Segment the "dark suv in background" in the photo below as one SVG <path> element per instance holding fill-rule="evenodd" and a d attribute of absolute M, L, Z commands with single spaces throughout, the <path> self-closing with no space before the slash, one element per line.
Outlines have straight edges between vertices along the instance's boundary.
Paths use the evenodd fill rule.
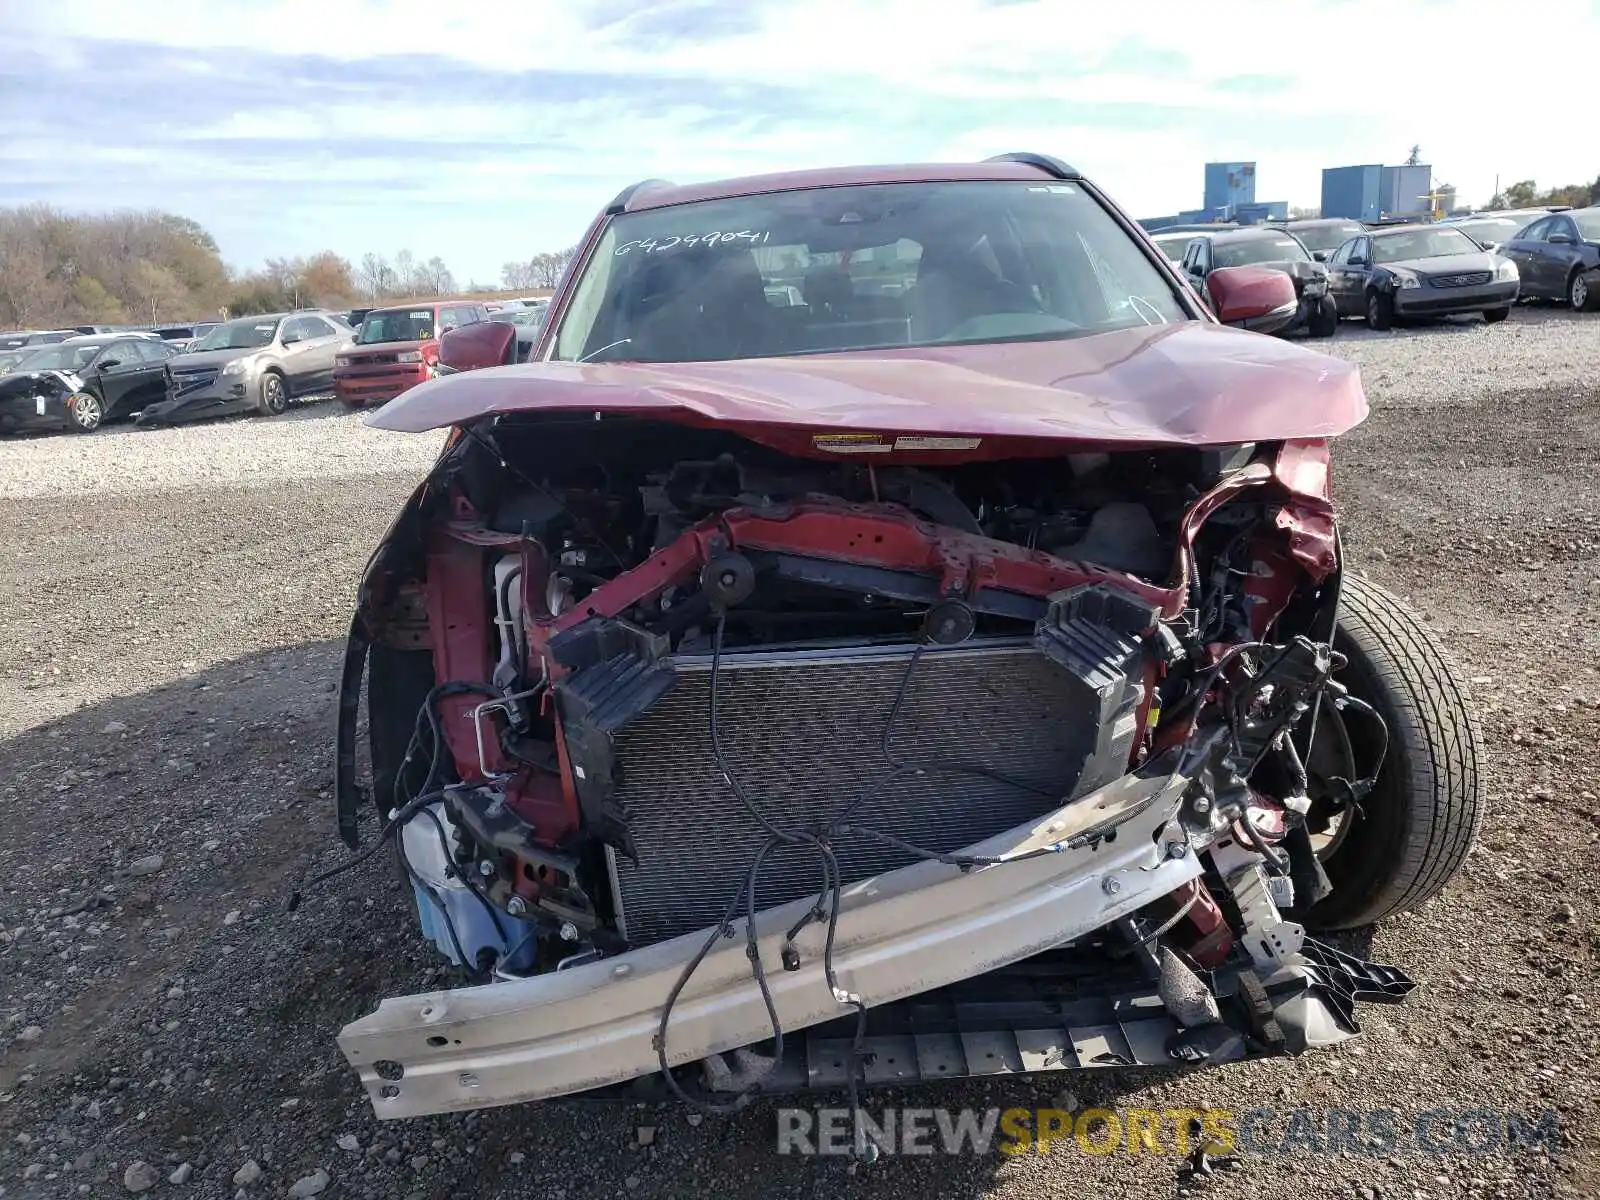
<path fill-rule="evenodd" d="M 1515 263 L 1521 278 L 1521 296 L 1565 300 L 1574 310 L 1589 312 L 1600 311 L 1600 206 L 1557 213 L 1532 222 L 1500 247 L 1500 252 Z"/>

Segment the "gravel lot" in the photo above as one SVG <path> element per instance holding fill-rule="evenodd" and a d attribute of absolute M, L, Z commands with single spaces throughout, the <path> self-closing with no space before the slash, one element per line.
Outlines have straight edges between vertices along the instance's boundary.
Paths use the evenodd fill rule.
<path fill-rule="evenodd" d="M 381 860 L 342 878 L 287 916 L 282 901 L 295 880 L 342 855 L 332 836 L 330 735 L 338 648 L 359 569 L 440 440 L 375 433 L 330 404 L 271 420 L 244 419 L 177 430 L 36 438 L 0 444 L 0 829 L 0 1196 L 96 1195 L 281 1196 L 326 1182 L 326 1195 L 374 1197 L 939 1196 L 1173 1195 L 1178 1163 L 1172 1156 L 1082 1155 L 890 1160 L 852 1175 L 842 1162 L 776 1157 L 770 1107 L 695 1123 L 675 1107 L 554 1105 L 379 1126 L 332 1041 L 339 1026 L 386 995 L 424 989 L 441 978 Z M 1343 1050 L 1184 1076 L 1130 1072 L 955 1085 L 881 1099 L 919 1105 L 1056 1105 L 1069 1087 L 1079 1103 L 1140 1107 L 1388 1107 L 1412 1116 L 1437 1106 L 1559 1112 L 1572 1147 L 1561 1154 L 1247 1157 L 1239 1168 L 1184 1187 L 1216 1197 L 1594 1197 L 1600 1190 L 1590 1114 L 1600 1091 L 1600 801 L 1593 763 L 1600 713 L 1600 318 L 1523 308 L 1495 329 L 1472 322 L 1379 335 L 1347 325 L 1327 348 L 1362 364 L 1376 411 L 1340 448 L 1335 468 L 1355 564 L 1413 600 L 1463 664 L 1488 738 L 1491 812 L 1483 840 L 1459 880 L 1427 910 L 1380 927 L 1370 954 L 1412 972 L 1423 984 L 1403 1007 L 1363 1009 L 1367 1036 Z"/>

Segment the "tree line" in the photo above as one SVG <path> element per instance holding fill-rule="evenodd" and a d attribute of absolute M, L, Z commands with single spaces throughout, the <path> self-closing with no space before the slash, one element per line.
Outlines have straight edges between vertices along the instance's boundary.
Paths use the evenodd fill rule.
<path fill-rule="evenodd" d="M 578 247 L 573 245 L 562 251 L 537 254 L 527 261 L 504 263 L 501 272 L 501 282 L 505 289 L 516 291 L 536 289 L 554 289 L 558 284 L 566 268 L 577 253 Z"/>
<path fill-rule="evenodd" d="M 231 271 L 223 261 L 214 238 L 194 220 L 160 211 L 129 211 L 77 216 L 45 205 L 0 208 L 0 327 L 32 329 L 94 324 L 177 322 L 312 307 L 342 308 L 404 298 L 457 293 L 457 279 L 440 256 L 421 257 L 404 248 L 392 256 L 369 252 L 353 263 L 329 249 L 306 257 L 271 258 L 259 270 Z M 502 274 L 507 288 L 526 290 L 553 286 L 574 251 L 537 255 L 526 264 L 508 264 Z M 466 291 L 491 290 L 470 283 Z"/>
<path fill-rule="evenodd" d="M 1487 207 L 1514 209 L 1559 205 L 1582 207 L 1600 204 L 1600 175 L 1591 183 L 1565 185 L 1541 190 L 1533 180 L 1526 180 L 1511 184 L 1492 197 Z"/>

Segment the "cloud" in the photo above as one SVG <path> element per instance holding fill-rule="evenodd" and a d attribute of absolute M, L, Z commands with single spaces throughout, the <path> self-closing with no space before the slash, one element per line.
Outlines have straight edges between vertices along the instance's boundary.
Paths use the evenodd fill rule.
<path fill-rule="evenodd" d="M 976 157 L 1020 147 L 1054 153 L 1088 171 L 1133 212 L 1149 215 L 1197 205 L 1206 159 L 1256 159 L 1260 196 L 1315 204 L 1324 165 L 1400 159 L 1414 142 L 1467 199 L 1486 198 L 1497 177 L 1556 183 L 1592 178 L 1600 166 L 1581 137 L 1527 137 L 1528 104 L 1460 101 L 1516 76 L 1491 36 L 1508 21 L 1500 0 L 1283 2 L 1239 0 L 1214 17 L 1172 0 L 1117 6 L 1064 5 L 1052 0 L 807 0 L 602 0 L 535 7 L 443 6 L 432 0 L 164 0 L 159 20 L 133 20 L 112 0 L 10 0 L 0 78 L 0 168 L 5 198 L 83 208 L 159 205 L 211 227 L 230 259 L 247 266 L 270 254 L 401 248 L 444 256 L 462 277 L 493 278 L 501 261 L 573 242 L 602 203 L 639 177 L 689 179 L 842 163 Z M 1600 45 L 1600 15 L 1584 0 L 1547 0 L 1539 20 L 1575 44 Z M 1578 72 L 1554 72 L 1541 81 L 1540 112 L 1584 112 L 1588 99 Z M 1354 82 L 1336 74 L 1330 49 L 1356 30 L 1367 48 Z"/>

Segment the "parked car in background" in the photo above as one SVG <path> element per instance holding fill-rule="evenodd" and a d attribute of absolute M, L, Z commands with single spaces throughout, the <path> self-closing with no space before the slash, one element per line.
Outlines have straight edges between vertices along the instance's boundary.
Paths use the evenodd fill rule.
<path fill-rule="evenodd" d="M 24 347 L 16 349 L 0 351 L 0 375 L 7 374 L 16 363 L 30 354 L 35 348 Z"/>
<path fill-rule="evenodd" d="M 1532 222 L 1532 218 L 1494 214 L 1445 219 L 1440 225 L 1461 230 L 1485 249 L 1498 252 L 1524 228 Z"/>
<path fill-rule="evenodd" d="M 1565 300 L 1575 310 L 1589 312 L 1600 311 L 1600 206 L 1558 212 L 1534 221 L 1501 247 L 1501 252 L 1515 264 L 1521 276 L 1521 296 Z"/>
<path fill-rule="evenodd" d="M 1206 300 L 1210 301 L 1207 281 L 1214 269 L 1261 265 L 1283 271 L 1293 279 L 1299 306 L 1295 319 L 1282 329 L 1283 334 L 1303 329 L 1314 337 L 1329 337 L 1337 330 L 1338 314 L 1328 294 L 1328 271 L 1293 233 L 1267 226 L 1237 229 L 1191 240 L 1180 265 Z"/>
<path fill-rule="evenodd" d="M 516 332 L 510 360 L 516 362 L 527 361 L 531 356 L 539 338 L 548 308 L 542 307 L 537 309 L 524 307 L 514 310 L 503 310 L 489 315 L 489 321 L 512 325 Z"/>
<path fill-rule="evenodd" d="M 1273 227 L 1283 229 L 1295 235 L 1312 255 L 1316 261 L 1323 262 L 1346 240 L 1363 232 L 1365 227 L 1360 221 L 1342 218 L 1306 218 L 1284 222 L 1274 222 Z"/>
<path fill-rule="evenodd" d="M 336 353 L 351 342 L 355 332 L 337 314 L 318 310 L 237 318 L 218 325 L 169 362 L 167 397 L 141 414 L 140 424 L 172 422 L 252 410 L 268 415 L 284 412 L 292 398 L 330 390 Z"/>
<path fill-rule="evenodd" d="M 174 352 L 158 339 L 125 335 L 79 335 L 32 351 L 0 379 L 0 432 L 59 428 L 91 433 L 105 422 L 125 418 L 141 411 L 164 395 L 166 365 Z"/>
<path fill-rule="evenodd" d="M 386 401 L 435 375 L 438 358 L 438 339 L 447 331 L 487 320 L 490 315 L 483 304 L 470 301 L 427 301 L 368 311 L 353 343 L 338 355 L 333 374 L 333 386 L 338 399 L 350 408 Z"/>
<path fill-rule="evenodd" d="M 1181 263 L 1189 246 L 1198 234 L 1188 230 L 1179 230 L 1175 231 L 1164 229 L 1148 235 L 1150 239 L 1162 252 L 1167 259 L 1175 263 Z"/>
<path fill-rule="evenodd" d="M 1504 320 L 1519 294 L 1518 268 L 1510 259 L 1486 250 L 1458 228 L 1445 224 L 1397 226 L 1371 230 L 1344 243 L 1328 262 L 1330 291 L 1341 316 L 1363 316 L 1371 329 L 1389 329 L 1399 319 L 1480 312 L 1489 324 Z"/>
<path fill-rule="evenodd" d="M 0 351 L 14 350 L 59 343 L 68 338 L 74 336 L 74 330 L 38 331 L 19 330 L 0 332 Z"/>

